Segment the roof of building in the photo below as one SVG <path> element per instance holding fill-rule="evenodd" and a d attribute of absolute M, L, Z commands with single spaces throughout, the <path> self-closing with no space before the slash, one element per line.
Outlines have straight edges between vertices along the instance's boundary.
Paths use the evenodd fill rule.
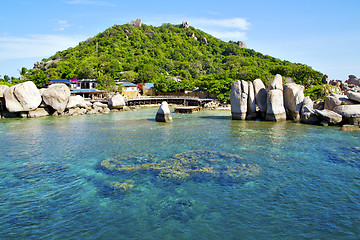
<path fill-rule="evenodd" d="M 120 85 L 123 85 L 121 86 L 128 87 L 137 87 L 137 85 L 132 83 L 124 83 Z"/>
<path fill-rule="evenodd" d="M 145 83 L 144 88 L 149 89 L 153 89 L 154 87 L 154 83 Z"/>
<path fill-rule="evenodd" d="M 71 93 L 99 93 L 104 92 L 104 91 L 96 89 L 70 89 Z"/>
<path fill-rule="evenodd" d="M 62 83 L 69 84 L 70 82 L 70 80 L 64 79 L 49 79 L 49 82 L 54 83 Z"/>

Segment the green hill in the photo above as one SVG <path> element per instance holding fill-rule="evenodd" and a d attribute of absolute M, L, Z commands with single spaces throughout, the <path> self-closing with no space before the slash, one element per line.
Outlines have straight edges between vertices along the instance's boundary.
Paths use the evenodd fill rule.
<path fill-rule="evenodd" d="M 222 41 L 194 27 L 182 28 L 178 25 L 164 24 L 159 27 L 143 25 L 137 28 L 129 24 L 115 25 L 94 37 L 80 43 L 76 47 L 57 52 L 54 56 L 43 60 L 45 64 L 40 64 L 37 69 L 30 70 L 25 75 L 26 79 L 34 81 L 39 87 L 43 87 L 49 78 L 71 79 L 76 78 L 97 78 L 101 88 L 111 90 L 115 87 L 114 79 L 126 79 L 132 82 L 154 82 L 157 90 L 164 92 L 197 88 L 206 89 L 212 93 L 218 93 L 221 100 L 227 100 L 231 83 L 235 80 L 241 79 L 251 81 L 257 78 L 262 79 L 266 84 L 278 73 L 285 77 L 291 77 L 298 83 L 308 86 L 321 83 L 323 74 L 306 65 L 293 63 L 262 54 L 251 49 L 242 48 L 236 43 Z M 169 77 L 179 77 L 181 82 L 173 80 Z"/>

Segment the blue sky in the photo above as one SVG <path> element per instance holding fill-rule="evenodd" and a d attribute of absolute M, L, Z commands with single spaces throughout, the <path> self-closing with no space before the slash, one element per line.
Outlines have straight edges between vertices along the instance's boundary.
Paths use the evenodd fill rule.
<path fill-rule="evenodd" d="M 184 20 L 188 20 L 189 24 L 225 41 L 244 41 L 248 47 L 265 54 L 284 60 L 306 64 L 328 75 L 332 79 L 346 80 L 349 74 L 360 76 L 360 19 L 359 15 L 360 5 L 360 0 L 279 0 L 193 1 L 172 1 L 154 0 L 150 1 L 82 0 L 5 0 L 1 2 L 0 27 L 0 75 L 19 76 L 18 70 L 22 67 L 32 68 L 34 62 L 51 56 L 58 51 L 73 47 L 79 43 L 116 24 L 125 24 L 140 17 L 145 25 L 159 26 L 163 23 L 179 24 Z"/>

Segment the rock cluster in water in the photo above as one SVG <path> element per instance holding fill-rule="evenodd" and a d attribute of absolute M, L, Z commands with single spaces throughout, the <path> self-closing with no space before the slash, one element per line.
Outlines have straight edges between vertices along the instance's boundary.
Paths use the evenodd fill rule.
<path fill-rule="evenodd" d="M 97 102 L 91 103 L 90 101 L 86 101 L 82 96 L 78 95 L 72 96 L 68 87 L 64 84 L 55 84 L 51 85 L 47 88 L 42 89 L 38 89 L 33 82 L 29 81 L 9 87 L 4 85 L 0 85 L 0 101 L 2 98 L 0 112 L 2 117 L 26 117 L 30 118 L 47 116 L 69 115 L 73 116 L 76 115 L 105 113 L 109 113 L 110 109 L 121 109 L 125 108 L 125 102 L 123 96 L 119 94 L 116 94 L 111 97 L 108 104 Z"/>
<path fill-rule="evenodd" d="M 153 156 L 144 154 L 134 155 L 121 155 L 104 159 L 100 164 L 104 169 L 125 174 L 144 173 L 151 173 L 159 177 L 167 178 L 178 181 L 189 180 L 198 180 L 205 181 L 214 180 L 221 183 L 231 183 L 248 181 L 259 175 L 261 170 L 260 166 L 256 164 L 249 164 L 244 161 L 242 157 L 232 154 L 220 153 L 215 151 L 201 150 L 194 150 L 176 154 L 169 158 L 157 162 L 153 161 Z"/>
<path fill-rule="evenodd" d="M 301 122 L 306 124 L 335 125 L 337 124 L 344 125 L 344 130 L 355 130 L 359 129 L 360 123 L 360 84 L 357 78 L 351 75 L 348 82 L 344 83 L 346 95 L 332 94 L 328 95 L 323 104 L 319 104 L 314 107 L 313 101 L 308 97 L 304 97 L 304 86 L 294 83 L 287 83 L 283 86 L 282 76 L 277 74 L 271 82 L 267 90 L 261 80 L 257 79 L 252 82 L 240 81 L 235 81 L 232 85 L 230 98 L 231 102 L 231 111 L 233 120 L 239 120 L 259 118 L 271 121 L 279 121 L 292 120 Z M 329 84 L 338 85 L 338 83 L 329 82 Z M 350 127 L 346 124 L 354 125 L 356 127 Z"/>

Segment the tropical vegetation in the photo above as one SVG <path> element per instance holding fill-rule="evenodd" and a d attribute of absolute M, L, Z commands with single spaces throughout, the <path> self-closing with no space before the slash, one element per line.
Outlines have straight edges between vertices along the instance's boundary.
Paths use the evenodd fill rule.
<path fill-rule="evenodd" d="M 106 89 L 110 91 L 116 89 L 115 79 L 124 79 L 135 83 L 154 82 L 156 91 L 163 92 L 172 92 L 197 89 L 206 90 L 210 93 L 218 94 L 219 100 L 228 101 L 231 83 L 236 80 L 243 80 L 252 81 L 257 78 L 261 79 L 267 84 L 277 72 L 285 78 L 292 78 L 295 82 L 307 86 L 320 85 L 323 74 L 304 64 L 293 63 L 262 54 L 251 49 L 241 48 L 238 43 L 222 41 L 194 27 L 182 28 L 178 25 L 164 24 L 159 27 L 144 25 L 138 28 L 128 24 L 124 25 L 116 25 L 93 37 L 79 43 L 76 47 L 61 51 L 49 58 L 43 59 L 43 63 L 40 67 L 28 70 L 24 69 L 20 70 L 24 79 L 34 81 L 38 87 L 44 87 L 50 78 L 68 79 L 79 78 L 95 78 L 99 81 L 101 89 Z"/>

